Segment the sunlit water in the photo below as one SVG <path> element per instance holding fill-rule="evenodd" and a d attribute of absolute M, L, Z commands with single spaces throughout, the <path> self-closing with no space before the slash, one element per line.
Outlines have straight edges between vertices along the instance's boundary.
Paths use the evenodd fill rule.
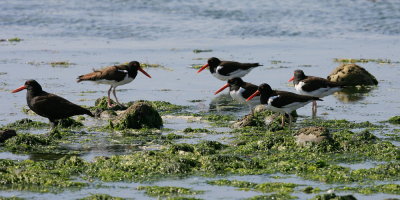
<path fill-rule="evenodd" d="M 266 81 L 275 89 L 295 91 L 287 81 L 295 69 L 303 69 L 306 74 L 325 77 L 340 64 L 333 62 L 333 58 L 357 58 L 388 59 L 400 62 L 400 2 L 395 0 L 378 1 L 356 0 L 321 1 L 317 0 L 256 1 L 177 1 L 150 0 L 136 1 L 127 0 L 47 1 L 3 0 L 0 5 L 0 39 L 23 38 L 22 42 L 0 42 L 0 126 L 22 118 L 45 121 L 42 117 L 28 116 L 21 111 L 26 104 L 25 92 L 10 94 L 11 90 L 20 86 L 28 79 L 36 79 L 46 91 L 57 94 L 81 105 L 94 105 L 94 100 L 106 94 L 108 86 L 74 82 L 76 77 L 97 68 L 133 60 L 162 65 L 169 69 L 145 69 L 154 78 L 150 79 L 140 74 L 132 83 L 119 87 L 117 94 L 121 102 L 143 99 L 168 101 L 175 104 L 191 106 L 191 112 L 208 111 L 209 104 L 215 97 L 212 93 L 226 83 L 215 79 L 207 70 L 197 75 L 191 65 L 205 64 L 207 58 L 214 56 L 227 60 L 261 63 L 265 66 L 253 70 L 243 79 L 256 85 Z M 360 64 L 378 79 L 379 85 L 353 102 L 340 101 L 336 96 L 329 96 L 319 103 L 318 114 L 325 119 L 345 119 L 351 121 L 368 121 L 377 123 L 399 114 L 400 110 L 398 94 L 400 90 L 399 64 L 380 64 L 371 62 Z M 195 189 L 208 190 L 198 198 L 238 199 L 254 196 L 256 192 L 235 191 L 232 187 L 219 187 L 216 192 L 201 179 L 191 178 L 187 180 L 167 181 L 169 185 L 185 186 L 189 181 Z M 112 189 L 87 188 L 86 192 L 65 191 L 62 198 L 83 197 L 89 192 L 109 194 L 119 196 L 124 193 L 139 199 L 149 198 L 142 193 L 132 189 L 137 183 L 128 184 L 129 193 L 118 183 L 106 183 L 113 185 Z M 181 130 L 187 127 L 197 128 L 209 125 L 200 123 L 188 123 L 166 119 L 166 127 Z M 99 155 L 111 156 L 122 152 L 92 147 L 91 153 L 81 156 L 89 160 Z M 22 197 L 53 198 L 53 194 L 38 194 L 26 192 L 0 192 L 4 196 L 16 194 Z M 67 61 L 75 64 L 67 67 L 52 67 L 44 62 Z M 311 104 L 297 110 L 304 119 L 311 116 Z M 14 155 L 10 153 L 2 153 L 0 158 L 26 159 L 26 155 Z M 201 139 L 221 140 L 221 135 L 199 135 Z M 246 114 L 249 110 L 245 107 L 235 113 L 238 118 Z M 356 196 L 364 199 L 386 197 L 387 196 Z M 212 50 L 212 52 L 194 53 L 194 49 Z M 205 100 L 193 104 L 190 100 Z M 293 182 L 305 182 L 299 179 Z M 95 119 L 88 123 L 96 123 Z M 310 198 L 304 195 L 300 198 Z"/>

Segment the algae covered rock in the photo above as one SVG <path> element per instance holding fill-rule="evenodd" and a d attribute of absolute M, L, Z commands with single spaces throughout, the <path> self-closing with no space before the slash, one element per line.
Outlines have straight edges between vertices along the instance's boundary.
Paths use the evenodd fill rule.
<path fill-rule="evenodd" d="M 147 128 L 155 128 L 159 129 L 163 125 L 162 120 L 160 115 L 149 103 L 143 102 L 137 102 L 132 105 L 114 120 L 113 123 L 114 128 L 119 129 L 123 129 L 130 128 L 134 129 Z"/>
<path fill-rule="evenodd" d="M 15 130 L 8 129 L 6 130 L 0 130 L 0 143 L 2 143 L 6 141 L 8 139 L 13 137 L 17 135 Z"/>
<path fill-rule="evenodd" d="M 342 64 L 331 72 L 327 79 L 331 81 L 340 83 L 347 86 L 366 85 L 376 85 L 379 83 L 378 82 L 375 77 L 366 70 L 363 68 L 355 64 Z"/>
<path fill-rule="evenodd" d="M 387 121 L 392 124 L 398 124 L 396 125 L 400 124 L 400 116 L 393 116 L 395 117 L 392 117 Z"/>
<path fill-rule="evenodd" d="M 232 124 L 232 128 L 241 128 L 249 126 L 264 126 L 271 130 L 275 130 L 274 131 L 282 129 L 281 124 L 281 115 L 278 114 L 280 113 L 275 113 L 266 109 L 264 105 L 259 105 L 254 108 L 253 113 L 251 113 L 245 116 L 241 119 Z M 297 116 L 297 113 L 298 112 L 294 111 L 290 114 L 292 115 L 294 120 L 295 120 Z M 285 123 L 289 123 L 289 118 L 285 113 Z"/>
<path fill-rule="evenodd" d="M 322 141 L 331 140 L 331 137 L 329 132 L 327 128 L 314 126 L 315 127 L 308 127 L 302 128 L 295 133 L 295 136 L 297 144 L 301 145 L 305 145 L 308 143 L 321 143 Z"/>

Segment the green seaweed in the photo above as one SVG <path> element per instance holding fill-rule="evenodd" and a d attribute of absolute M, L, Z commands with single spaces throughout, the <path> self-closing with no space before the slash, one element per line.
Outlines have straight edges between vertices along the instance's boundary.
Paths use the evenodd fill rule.
<path fill-rule="evenodd" d="M 400 125 L 400 116 L 393 116 L 395 117 L 391 117 L 388 121 L 389 123 L 398 125 L 399 123 Z"/>
<path fill-rule="evenodd" d="M 164 196 L 183 195 L 192 195 L 201 194 L 205 192 L 203 191 L 193 190 L 186 188 L 181 187 L 161 186 L 141 186 L 137 187 L 137 190 L 145 190 L 145 193 L 150 196 Z"/>
<path fill-rule="evenodd" d="M 50 126 L 46 123 L 35 121 L 33 121 L 27 118 L 23 118 L 25 119 L 18 120 L 12 123 L 10 123 L 1 128 L 4 129 L 8 129 L 22 130 L 33 129 L 37 129 L 46 128 Z"/>
<path fill-rule="evenodd" d="M 106 194 L 92 194 L 92 195 L 79 199 L 80 200 L 124 200 L 124 198 L 118 197 L 114 197 L 110 195 Z"/>

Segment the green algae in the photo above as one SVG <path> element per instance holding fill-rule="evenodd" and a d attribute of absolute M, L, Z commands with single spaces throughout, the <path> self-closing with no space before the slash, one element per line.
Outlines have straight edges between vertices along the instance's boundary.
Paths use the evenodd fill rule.
<path fill-rule="evenodd" d="M 283 200 L 298 199 L 297 197 L 293 196 L 289 195 L 291 194 L 282 193 L 284 194 L 279 193 L 278 194 L 264 195 L 260 195 L 248 198 L 245 200 Z"/>
<path fill-rule="evenodd" d="M 369 128 L 373 129 L 376 128 L 380 128 L 383 126 L 373 124 L 368 121 L 358 123 L 345 120 L 344 119 L 340 120 L 325 120 L 317 119 L 309 120 L 311 119 L 307 119 L 299 123 L 303 126 L 320 126 L 331 129 L 336 129 L 334 130 L 341 129 L 345 129 L 364 128 Z"/>
<path fill-rule="evenodd" d="M 162 65 L 158 64 L 142 63 L 140 63 L 140 66 L 143 68 L 156 68 L 165 70 L 169 71 L 173 71 L 173 69 L 171 68 L 166 67 Z M 126 64 L 128 64 L 127 62 Z"/>
<path fill-rule="evenodd" d="M 13 42 L 20 42 L 23 40 L 21 38 L 15 37 L 14 38 L 4 39 L 0 39 L 0 42 L 6 42 L 4 41 Z"/>
<path fill-rule="evenodd" d="M 213 114 L 207 114 L 202 116 L 202 119 L 205 120 L 209 121 L 211 125 L 225 127 L 229 126 L 231 122 L 235 120 L 236 118 L 235 116 L 231 115 Z"/>
<path fill-rule="evenodd" d="M 203 128 L 193 128 L 189 127 L 187 128 L 186 128 L 182 131 L 185 133 L 209 133 L 210 131 L 210 130 Z"/>
<path fill-rule="evenodd" d="M 193 53 L 197 53 L 195 54 L 200 53 L 207 52 L 211 52 L 214 50 L 208 49 L 195 49 L 194 48 Z"/>
<path fill-rule="evenodd" d="M 351 195 L 347 195 L 339 196 L 334 193 L 327 193 L 329 194 L 324 194 L 318 195 L 312 198 L 311 200 L 356 200 L 356 198 L 355 197 Z"/>
<path fill-rule="evenodd" d="M 237 187 L 243 189 L 247 189 L 254 188 L 258 185 L 255 183 L 245 181 L 231 180 L 224 179 L 220 179 L 220 180 L 207 181 L 207 183 L 212 185 L 227 186 Z"/>
<path fill-rule="evenodd" d="M 206 183 L 213 185 L 221 185 L 237 187 L 247 190 L 253 189 L 251 190 L 259 191 L 265 193 L 271 193 L 275 192 L 280 193 L 290 193 L 294 192 L 294 188 L 300 185 L 292 183 L 273 182 L 269 182 L 257 184 L 255 183 L 245 181 L 231 180 L 222 179 L 222 180 L 209 181 Z"/>
<path fill-rule="evenodd" d="M 2 169 L 0 172 L 0 188 L 4 189 L 23 190 L 42 192 L 55 192 L 60 191 L 66 188 L 81 188 L 88 185 L 85 183 L 72 181 L 70 177 L 76 175 L 82 171 L 84 161 L 82 159 L 75 157 L 68 158 L 70 159 L 65 158 L 60 161 L 49 161 L 35 162 L 31 160 L 27 160 L 19 162 L 15 161 L 0 159 L 0 168 Z"/>
<path fill-rule="evenodd" d="M 90 195 L 90 196 L 79 199 L 80 200 L 124 200 L 124 198 L 118 197 L 114 197 L 110 195 L 106 194 L 94 194 Z"/>
<path fill-rule="evenodd" d="M 24 198 L 16 197 L 15 196 L 11 197 L 6 197 L 0 196 L 0 200 L 24 200 Z"/>
<path fill-rule="evenodd" d="M 123 113 L 115 119 L 111 125 L 115 130 L 133 129 L 150 128 L 155 128 L 160 129 L 163 124 L 162 118 L 156 110 L 149 103 L 143 102 L 137 102 L 132 105 Z"/>
<path fill-rule="evenodd" d="M 398 61 L 393 61 L 389 59 L 368 59 L 362 58 L 358 59 L 348 58 L 333 58 L 334 62 L 343 63 L 367 63 L 371 62 L 381 64 L 399 64 L 400 62 Z"/>
<path fill-rule="evenodd" d="M 72 118 L 67 118 L 63 119 L 59 120 L 59 121 L 57 125 L 57 126 L 61 128 L 71 128 L 82 127 L 83 125 L 84 124 L 80 122 L 76 120 L 75 120 Z"/>
<path fill-rule="evenodd" d="M 48 148 L 48 145 L 54 144 L 53 140 L 46 136 L 41 135 L 37 135 L 25 133 L 21 133 L 16 136 L 7 140 L 4 145 L 4 148 L 9 151 L 14 152 L 23 152 L 38 151 L 39 149 Z M 52 145 L 51 149 L 55 147 L 53 146 Z"/>
<path fill-rule="evenodd" d="M 137 187 L 137 190 L 144 190 L 146 195 L 158 197 L 159 196 L 165 196 L 184 195 L 192 195 L 201 194 L 205 192 L 203 191 L 193 190 L 186 188 L 181 187 L 161 186 L 141 186 Z"/>
<path fill-rule="evenodd" d="M 348 187 L 337 187 L 336 186 L 335 191 L 350 191 L 368 195 L 376 193 L 383 193 L 400 195 L 400 185 L 398 184 L 381 184 L 379 185 L 366 186 Z"/>
<path fill-rule="evenodd" d="M 400 125 L 400 116 L 393 116 L 395 117 L 391 117 L 388 121 L 389 123 L 398 125 L 399 123 Z"/>
<path fill-rule="evenodd" d="M 52 61 L 54 62 L 49 62 L 49 64 L 53 67 L 68 67 L 72 65 L 76 65 L 75 64 L 67 61 Z"/>
<path fill-rule="evenodd" d="M 17 130 L 38 129 L 45 128 L 49 127 L 50 126 L 46 123 L 35 121 L 29 120 L 31 119 L 23 118 L 25 119 L 18 120 L 12 123 L 10 123 L 1 128 L 3 129 L 4 127 L 5 129 L 9 128 Z"/>

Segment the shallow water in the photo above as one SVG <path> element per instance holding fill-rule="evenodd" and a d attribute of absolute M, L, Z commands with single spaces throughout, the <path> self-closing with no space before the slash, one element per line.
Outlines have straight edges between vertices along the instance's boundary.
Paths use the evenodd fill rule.
<path fill-rule="evenodd" d="M 21 108 L 26 107 L 25 92 L 10 94 L 11 90 L 20 86 L 28 79 L 36 79 L 46 91 L 57 94 L 82 105 L 93 105 L 95 99 L 105 95 L 109 86 L 75 82 L 76 77 L 97 68 L 133 60 L 166 66 L 169 70 L 157 68 L 145 69 L 154 78 L 150 79 L 141 74 L 130 84 L 118 87 L 118 96 L 121 102 L 143 99 L 168 101 L 175 104 L 191 106 L 190 112 L 207 111 L 211 102 L 217 97 L 212 94 L 225 83 L 216 79 L 206 71 L 199 74 L 190 66 L 205 63 L 207 58 L 214 56 L 227 60 L 261 63 L 265 66 L 253 70 L 243 79 L 256 85 L 266 81 L 275 89 L 295 91 L 287 81 L 295 69 L 303 69 L 306 74 L 325 77 L 339 64 L 334 62 L 333 58 L 357 58 L 388 59 L 398 62 L 393 64 L 364 63 L 360 64 L 378 79 L 379 85 L 368 92 L 357 96 L 357 100 L 349 102 L 333 95 L 325 98 L 319 105 L 319 117 L 326 119 L 343 119 L 359 122 L 364 121 L 379 122 L 399 114 L 400 110 L 398 94 L 400 90 L 399 71 L 400 51 L 400 2 L 395 0 L 379 1 L 357 0 L 321 1 L 315 0 L 301 1 L 297 0 L 281 1 L 215 1 L 205 0 L 197 1 L 163 0 L 139 1 L 121 0 L 55 1 L 51 0 L 41 1 L 3 0 L 0 6 L 0 39 L 21 38 L 22 42 L 0 42 L 0 126 L 24 118 L 47 122 L 43 117 L 25 115 Z M 194 189 L 207 190 L 200 198 L 237 199 L 254 196 L 256 192 L 237 191 L 231 187 L 213 187 L 204 183 L 204 178 L 190 177 L 185 180 L 179 179 L 151 184 L 185 186 L 189 181 Z M 134 193 L 121 197 L 149 198 L 140 191 L 132 190 L 138 183 L 100 183 L 111 187 L 106 189 L 88 188 L 84 192 L 103 193 L 120 196 L 128 190 Z M 133 147 L 128 150 L 99 142 L 81 157 L 90 160 L 99 155 L 106 156 L 129 153 Z M 197 128 L 208 127 L 205 123 L 181 120 L 167 119 L 165 127 L 180 131 L 188 127 Z M 17 195 L 23 197 L 41 199 L 52 199 L 56 194 L 6 191 L 0 191 L 3 196 Z M 227 141 L 227 136 L 200 134 L 198 138 L 182 141 L 191 142 L 202 139 Z M 84 197 L 83 192 L 67 190 L 61 194 L 63 199 Z M 311 114 L 311 104 L 297 110 L 302 117 L 309 118 Z M 0 158 L 27 159 L 27 155 L 18 155 L 2 152 Z M 67 61 L 74 64 L 66 67 L 52 67 L 48 62 Z M 239 118 L 248 113 L 247 108 L 230 111 Z M 385 198 L 389 196 L 377 194 L 370 196 L 356 196 L 362 199 Z M 193 53 L 194 49 L 212 50 L 211 52 Z M 104 123 L 90 118 L 86 124 Z M 29 159 L 46 159 L 40 156 L 29 155 Z M 205 100 L 194 103 L 190 100 Z M 371 163 L 366 163 L 364 167 L 370 167 Z M 293 182 L 305 182 L 300 179 Z M 310 196 L 298 196 L 303 199 Z M 356 168 L 363 168 L 357 164 Z"/>

